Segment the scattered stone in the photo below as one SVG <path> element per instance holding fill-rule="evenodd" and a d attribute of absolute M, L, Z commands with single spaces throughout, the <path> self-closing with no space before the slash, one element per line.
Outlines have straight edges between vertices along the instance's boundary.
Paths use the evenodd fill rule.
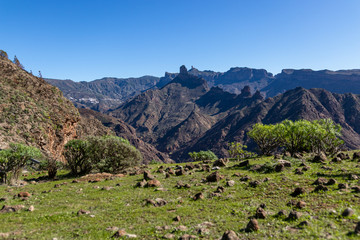
<path fill-rule="evenodd" d="M 333 168 L 326 166 L 321 166 L 321 169 L 332 171 L 333 169 Z M 321 174 L 321 173 L 320 172 L 320 174 Z"/>
<path fill-rule="evenodd" d="M 230 180 L 226 182 L 226 185 L 229 187 L 233 187 L 235 185 L 235 181 L 234 180 Z"/>
<path fill-rule="evenodd" d="M 245 229 L 246 232 L 250 232 L 257 231 L 259 230 L 259 226 L 257 220 L 253 218 L 253 219 L 250 220 Z"/>
<path fill-rule="evenodd" d="M 260 207 L 258 208 L 257 208 L 255 216 L 255 218 L 260 219 L 265 219 L 266 217 L 266 213 L 264 209 Z"/>
<path fill-rule="evenodd" d="M 356 226 L 354 231 L 355 233 L 356 234 L 360 234 L 360 222 L 358 222 Z"/>
<path fill-rule="evenodd" d="M 147 182 L 144 178 L 143 180 L 137 183 L 136 186 L 137 187 L 144 188 L 146 186 Z"/>
<path fill-rule="evenodd" d="M 200 199 L 204 199 L 204 197 L 203 193 L 197 193 L 193 198 L 195 201 Z"/>
<path fill-rule="evenodd" d="M 291 167 L 292 166 L 290 161 L 285 160 L 281 159 L 279 161 L 278 159 L 278 164 L 282 164 L 286 167 Z"/>
<path fill-rule="evenodd" d="M 170 178 L 171 175 L 167 172 L 165 175 L 165 178 Z"/>
<path fill-rule="evenodd" d="M 229 161 L 230 160 L 221 158 L 217 160 L 213 163 L 213 167 L 226 167 L 227 163 L 228 164 Z"/>
<path fill-rule="evenodd" d="M 198 234 L 203 235 L 208 235 L 210 232 L 211 231 L 207 228 L 197 228 L 196 231 Z"/>
<path fill-rule="evenodd" d="M 175 238 L 175 235 L 170 233 L 168 233 L 162 237 L 166 239 L 171 239 Z"/>
<path fill-rule="evenodd" d="M 169 168 L 170 169 L 166 172 L 172 175 L 176 175 L 175 174 L 174 170 Z"/>
<path fill-rule="evenodd" d="M 220 181 L 223 177 L 224 176 L 220 175 L 218 171 L 216 171 L 212 173 L 206 177 L 206 180 L 209 182 L 216 182 Z"/>
<path fill-rule="evenodd" d="M 111 237 L 114 238 L 123 238 L 121 237 L 130 238 L 137 238 L 137 235 L 133 234 L 131 234 L 125 233 L 127 232 L 123 229 L 119 230 Z"/>
<path fill-rule="evenodd" d="M 160 207 L 166 205 L 168 202 L 166 200 L 159 198 L 154 199 L 156 200 L 149 199 L 145 199 L 146 205 L 150 205 L 149 204 L 154 206 L 156 207 Z"/>
<path fill-rule="evenodd" d="M 303 169 L 298 168 L 295 170 L 295 174 L 300 175 L 304 174 L 302 170 Z"/>
<path fill-rule="evenodd" d="M 318 185 L 314 190 L 314 192 L 327 191 L 329 190 L 328 187 L 327 187 L 323 185 Z"/>
<path fill-rule="evenodd" d="M 188 229 L 186 226 L 182 225 L 179 226 L 175 229 L 178 231 L 187 231 Z"/>
<path fill-rule="evenodd" d="M 77 213 L 78 216 L 82 215 L 86 215 L 90 214 L 90 211 L 85 211 L 87 210 L 80 209 Z"/>
<path fill-rule="evenodd" d="M 306 203 L 303 201 L 299 201 L 298 203 L 297 201 L 296 207 L 301 209 L 306 207 Z"/>
<path fill-rule="evenodd" d="M 191 188 L 191 185 L 187 183 L 187 184 L 184 185 L 184 188 Z"/>
<path fill-rule="evenodd" d="M 176 170 L 175 172 L 176 176 L 186 175 L 184 174 L 186 174 L 185 170 L 181 168 L 181 169 Z"/>
<path fill-rule="evenodd" d="M 252 171 L 259 172 L 262 170 L 263 166 L 264 165 L 257 164 L 255 165 L 253 165 L 250 170 Z"/>
<path fill-rule="evenodd" d="M 157 187 L 161 186 L 161 182 L 159 180 L 155 179 L 151 180 L 148 181 L 146 186 L 149 187 Z"/>
<path fill-rule="evenodd" d="M 120 229 L 118 227 L 112 226 L 114 227 L 109 227 L 105 229 L 108 231 L 112 231 L 110 232 L 117 231 Z"/>
<path fill-rule="evenodd" d="M 210 193 L 209 196 L 209 197 L 213 198 L 211 197 L 221 197 L 221 193 L 217 192 L 212 192 L 214 193 Z"/>
<path fill-rule="evenodd" d="M 331 178 L 331 180 L 330 178 L 326 184 L 327 185 L 335 185 L 337 183 L 335 179 Z"/>
<path fill-rule="evenodd" d="M 299 188 L 296 188 L 292 194 L 290 195 L 294 197 L 295 197 L 300 195 L 306 193 L 305 188 L 301 187 L 297 187 Z"/>
<path fill-rule="evenodd" d="M 107 191 L 108 191 L 112 189 L 113 188 L 109 186 L 105 186 L 101 189 Z"/>
<path fill-rule="evenodd" d="M 308 171 L 310 168 L 310 166 L 304 166 L 302 169 L 302 171 Z"/>
<path fill-rule="evenodd" d="M 185 168 L 189 168 L 187 169 L 191 170 L 195 169 L 195 167 L 193 163 L 187 163 L 185 166 Z"/>
<path fill-rule="evenodd" d="M 296 211 L 291 211 L 288 216 L 287 220 L 291 221 L 299 219 L 301 217 L 301 213 Z"/>
<path fill-rule="evenodd" d="M 345 217 L 349 217 L 353 215 L 354 214 L 354 210 L 350 208 L 347 208 L 343 211 L 342 216 Z"/>
<path fill-rule="evenodd" d="M 303 156 L 299 153 L 294 153 L 293 156 L 294 158 L 301 159 Z"/>
<path fill-rule="evenodd" d="M 313 184 L 314 185 L 323 185 L 327 183 L 328 182 L 327 179 L 321 177 L 317 179 Z"/>
<path fill-rule="evenodd" d="M 165 188 L 157 188 L 153 191 L 169 191 Z"/>
<path fill-rule="evenodd" d="M 350 159 L 350 156 L 347 154 L 342 152 L 336 155 L 338 156 L 335 156 L 341 159 L 341 160 L 345 160 Z"/>
<path fill-rule="evenodd" d="M 100 186 L 94 186 L 93 189 L 100 189 Z"/>
<path fill-rule="evenodd" d="M 35 209 L 33 205 L 31 205 L 28 209 L 28 211 L 33 212 Z"/>
<path fill-rule="evenodd" d="M 351 176 L 350 174 L 350 180 L 357 180 L 360 178 L 356 175 L 352 174 Z"/>
<path fill-rule="evenodd" d="M 285 216 L 286 215 L 286 211 L 284 210 L 280 210 L 277 214 L 278 217 Z"/>
<path fill-rule="evenodd" d="M 338 163 L 342 162 L 342 159 L 338 157 L 334 157 L 331 161 L 333 163 Z"/>
<path fill-rule="evenodd" d="M 265 209 L 266 208 L 266 204 L 265 203 L 261 203 L 260 206 L 261 208 Z"/>
<path fill-rule="evenodd" d="M 182 236 L 178 239 L 180 240 L 184 240 L 197 239 L 197 236 L 193 235 L 186 234 Z"/>
<path fill-rule="evenodd" d="M 225 190 L 225 188 L 221 186 L 218 186 L 216 191 L 214 192 L 223 193 Z"/>
<path fill-rule="evenodd" d="M 274 159 L 281 159 L 281 154 L 275 154 L 274 157 Z"/>
<path fill-rule="evenodd" d="M 353 160 L 355 160 L 360 159 L 360 152 L 355 152 L 353 155 Z"/>
<path fill-rule="evenodd" d="M 19 192 L 17 196 L 21 198 L 28 198 L 32 195 L 28 192 L 20 192 L 20 194 Z"/>
<path fill-rule="evenodd" d="M 75 179 L 71 182 L 74 183 L 79 183 L 81 182 L 77 179 Z"/>
<path fill-rule="evenodd" d="M 260 183 L 260 182 L 256 180 L 254 181 L 249 182 L 249 186 L 254 188 L 258 186 Z"/>
<path fill-rule="evenodd" d="M 286 157 L 291 157 L 291 156 L 290 152 L 286 151 L 283 156 Z"/>
<path fill-rule="evenodd" d="M 181 220 L 180 216 L 175 216 L 177 217 L 173 218 L 173 221 L 179 222 Z"/>
<path fill-rule="evenodd" d="M 310 223 L 309 222 L 305 220 L 305 221 L 300 222 L 298 226 L 298 227 L 303 228 L 310 225 Z"/>
<path fill-rule="evenodd" d="M 359 193 L 360 191 L 360 187 L 359 186 L 355 186 L 350 189 L 352 189 L 354 193 Z"/>
<path fill-rule="evenodd" d="M 275 171 L 277 172 L 281 172 L 284 171 L 285 167 L 284 164 L 277 164 L 275 167 Z"/>
<path fill-rule="evenodd" d="M 244 181 L 243 182 L 247 181 L 251 179 L 249 176 L 245 176 L 241 178 L 240 181 Z"/>
<path fill-rule="evenodd" d="M 146 181 L 155 179 L 155 177 L 149 172 L 151 171 L 144 171 L 143 176 L 144 174 L 144 178 Z"/>
<path fill-rule="evenodd" d="M 6 197 L 2 197 L 1 199 L 0 197 L 0 202 L 6 201 L 8 199 Z"/>
<path fill-rule="evenodd" d="M 250 164 L 249 160 L 245 160 L 236 165 L 238 167 L 246 167 L 250 165 Z"/>
<path fill-rule="evenodd" d="M 327 158 L 325 154 L 326 153 L 321 152 L 321 153 L 315 156 L 312 161 L 315 163 L 323 163 L 328 160 L 327 159 Z"/>
<path fill-rule="evenodd" d="M 240 240 L 236 233 L 234 231 L 230 230 L 229 230 L 225 232 L 222 237 L 221 240 Z"/>
<path fill-rule="evenodd" d="M 23 205 L 18 205 L 10 206 L 4 205 L 2 209 L 1 208 L 0 213 L 3 213 L 16 212 L 25 208 L 25 206 Z"/>
<path fill-rule="evenodd" d="M 348 188 L 348 184 L 346 183 L 339 183 L 338 186 L 339 189 L 347 189 Z"/>

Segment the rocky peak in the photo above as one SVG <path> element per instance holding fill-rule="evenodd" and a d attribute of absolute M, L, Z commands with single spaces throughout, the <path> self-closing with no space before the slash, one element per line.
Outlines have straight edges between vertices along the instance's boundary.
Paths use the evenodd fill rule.
<path fill-rule="evenodd" d="M 254 99 L 263 100 L 264 99 L 262 95 L 258 89 L 254 94 L 252 98 Z"/>
<path fill-rule="evenodd" d="M 180 74 L 183 75 L 188 75 L 188 72 L 186 67 L 184 66 L 186 65 L 182 65 L 180 68 Z"/>
<path fill-rule="evenodd" d="M 251 97 L 251 90 L 249 86 L 245 86 L 241 91 L 241 92 L 240 96 L 245 98 L 247 97 Z"/>

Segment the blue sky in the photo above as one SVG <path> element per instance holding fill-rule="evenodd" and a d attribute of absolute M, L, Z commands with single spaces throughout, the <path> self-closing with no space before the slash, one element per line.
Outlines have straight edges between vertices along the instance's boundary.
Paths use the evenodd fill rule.
<path fill-rule="evenodd" d="M 280 72 L 282 68 L 296 68 L 329 69 L 334 70 L 360 68 L 360 0 L 247 0 L 180 0 L 37 0 L 0 0 L 0 49 L 6 50 L 12 59 L 15 54 L 27 69 L 37 73 L 40 69 L 44 77 L 82 81 L 88 81 L 105 77 L 136 77 L 144 75 L 162 76 L 165 71 L 177 73 L 180 65 L 193 66 L 201 70 L 225 71 L 234 66 L 242 67 L 263 68 L 275 74 Z"/>

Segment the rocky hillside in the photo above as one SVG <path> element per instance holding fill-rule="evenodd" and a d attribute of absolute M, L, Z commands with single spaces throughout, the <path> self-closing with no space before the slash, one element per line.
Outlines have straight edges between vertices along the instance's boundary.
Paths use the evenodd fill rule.
<path fill-rule="evenodd" d="M 61 154 L 65 143 L 76 136 L 76 126 L 80 119 L 78 111 L 69 100 L 65 98 L 59 89 L 49 84 L 42 79 L 34 76 L 19 67 L 6 58 L 0 58 L 0 148 L 6 148 L 10 142 L 20 142 L 35 146 L 56 159 L 61 160 L 62 158 Z"/>
<path fill-rule="evenodd" d="M 269 98 L 255 105 L 242 107 L 236 107 L 231 110 L 228 115 L 216 123 L 215 125 L 196 140 L 188 144 L 188 146 L 173 154 L 179 158 L 186 158 L 189 151 L 194 151 L 210 149 L 222 156 L 227 155 L 226 146 L 227 142 L 235 141 L 239 141 L 252 144 L 246 133 L 254 123 L 260 122 L 267 124 L 277 123 L 286 119 L 294 120 L 303 119 L 312 120 L 326 118 L 330 118 L 341 125 L 343 137 L 347 147 L 354 149 L 360 149 L 360 95 L 350 94 L 340 94 L 332 93 L 323 89 L 312 89 L 308 90 L 300 87 L 289 91 L 274 98 Z"/>
<path fill-rule="evenodd" d="M 185 145 L 201 136 L 210 129 L 220 120 L 226 116 L 232 108 L 248 106 L 261 102 L 262 98 L 259 92 L 252 95 L 249 87 L 245 87 L 239 95 L 228 93 L 217 87 L 209 88 L 207 82 L 203 79 L 189 74 L 184 66 L 182 66 L 179 75 L 174 78 L 169 84 L 160 89 L 149 90 L 125 103 L 118 108 L 108 113 L 114 117 L 121 119 L 135 128 L 138 134 L 143 140 L 152 144 L 159 150 L 172 154 L 185 146 Z"/>
<path fill-rule="evenodd" d="M 169 163 L 174 162 L 169 158 L 168 154 L 160 152 L 156 148 L 137 137 L 135 129 L 127 124 L 121 120 L 112 117 L 89 109 L 80 108 L 78 109 L 81 116 L 81 122 L 78 127 L 78 133 L 79 137 L 94 136 L 101 136 L 107 134 L 114 134 L 118 136 L 126 139 L 139 150 L 142 154 L 144 163 L 147 164 L 154 160 L 158 162 Z"/>

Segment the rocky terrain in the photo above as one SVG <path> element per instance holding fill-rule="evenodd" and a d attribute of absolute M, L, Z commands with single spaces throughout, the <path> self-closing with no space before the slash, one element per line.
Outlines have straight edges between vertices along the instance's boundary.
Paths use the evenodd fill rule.
<path fill-rule="evenodd" d="M 55 181 L 48 181 L 42 172 L 32 172 L 24 174 L 22 186 L 0 186 L 0 219 L 4 224 L 0 224 L 0 239 L 108 239 L 112 238 L 157 239 L 235 239 L 358 239 L 360 232 L 360 208 L 358 201 L 360 194 L 359 179 L 360 175 L 359 166 L 360 153 L 356 152 L 343 152 L 334 157 L 305 155 L 294 158 L 283 155 L 245 159 L 238 161 L 223 159 L 213 162 L 209 161 L 177 164 L 160 164 L 137 167 L 128 169 L 121 174 L 96 173 L 76 178 L 68 176 L 66 172 L 62 172 Z"/>
<path fill-rule="evenodd" d="M 69 100 L 65 98 L 59 89 L 47 83 L 42 79 L 34 76 L 19 67 L 6 58 L 0 58 L 0 148 L 6 148 L 10 142 L 24 143 L 37 147 L 49 156 L 59 160 L 63 159 L 61 155 L 64 145 L 68 141 L 76 137 L 76 126 L 80 120 L 80 116 L 77 110 Z"/>

